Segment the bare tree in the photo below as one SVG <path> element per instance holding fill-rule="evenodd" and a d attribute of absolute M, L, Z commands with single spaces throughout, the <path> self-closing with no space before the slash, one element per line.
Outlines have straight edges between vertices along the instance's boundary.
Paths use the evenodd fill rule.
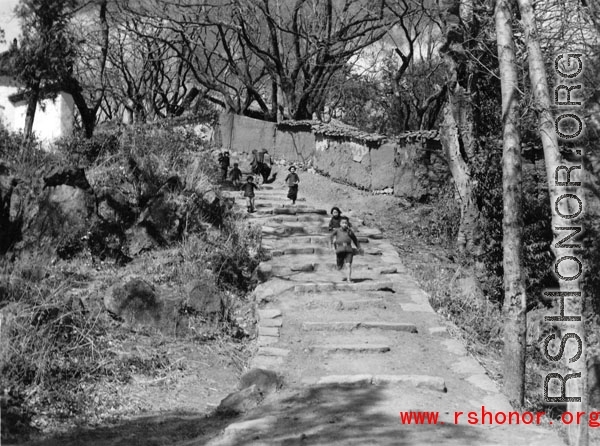
<path fill-rule="evenodd" d="M 170 30 L 169 38 L 159 37 L 190 66 L 190 72 L 207 97 L 233 112 L 247 114 L 258 113 L 264 118 L 273 120 L 277 116 L 298 119 L 309 118 L 323 107 L 327 89 L 334 73 L 342 69 L 352 56 L 384 35 L 397 19 L 386 13 L 385 2 L 381 0 L 375 5 L 365 0 L 297 0 L 290 2 L 271 0 L 233 0 L 228 3 L 216 5 L 203 0 L 175 0 L 166 5 L 162 2 L 152 1 L 127 6 L 128 12 L 162 29 Z"/>
<path fill-rule="evenodd" d="M 109 25 L 107 17 L 107 10 L 108 0 L 93 0 L 80 5 L 80 15 L 94 17 L 91 24 L 81 25 L 78 33 L 81 40 L 77 50 L 77 56 L 71 67 L 63 72 L 60 77 L 60 85 L 63 90 L 71 94 L 79 113 L 86 137 L 92 137 L 96 124 L 98 112 L 104 99 L 105 87 L 105 71 L 109 46 Z M 94 29 L 97 38 L 89 40 L 90 29 Z M 87 61 L 87 70 L 82 70 L 81 60 Z M 83 38 L 82 34 L 89 38 Z"/>
<path fill-rule="evenodd" d="M 396 27 L 401 32 L 401 40 L 394 50 L 400 60 L 399 66 L 392 76 L 392 86 L 393 96 L 405 111 L 403 130 L 409 130 L 410 124 L 411 111 L 415 113 L 416 129 L 432 129 L 445 98 L 446 88 L 436 81 L 439 76 L 438 71 L 442 65 L 436 53 L 437 47 L 441 42 L 441 25 L 437 20 L 435 8 L 431 5 L 424 3 L 404 0 L 400 2 L 388 4 L 391 12 L 398 20 Z"/>

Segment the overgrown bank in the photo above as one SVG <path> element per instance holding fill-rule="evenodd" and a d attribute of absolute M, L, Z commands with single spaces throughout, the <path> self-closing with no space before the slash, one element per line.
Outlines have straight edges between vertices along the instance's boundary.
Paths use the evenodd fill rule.
<path fill-rule="evenodd" d="M 217 182 L 217 170 L 211 148 L 193 133 L 181 128 L 153 126 L 98 132 L 93 140 L 66 140 L 58 144 L 54 153 L 43 152 L 17 135 L 0 130 L 0 152 L 2 189 L 0 299 L 1 330 L 0 377 L 3 440 L 21 438 L 38 431 L 48 433 L 75 425 L 95 425 L 133 414 L 176 407 L 196 412 L 209 409 L 233 388 L 248 356 L 245 341 L 250 333 L 252 314 L 245 297 L 253 285 L 252 272 L 260 260 L 260 232 L 248 226 L 222 197 Z M 186 387 L 179 402 L 170 396 L 180 384 Z"/>

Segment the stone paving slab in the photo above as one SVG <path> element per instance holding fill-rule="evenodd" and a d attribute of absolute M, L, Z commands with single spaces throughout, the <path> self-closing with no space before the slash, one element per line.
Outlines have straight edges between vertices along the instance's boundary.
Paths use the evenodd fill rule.
<path fill-rule="evenodd" d="M 364 329 L 374 329 L 400 331 L 412 333 L 418 333 L 417 326 L 411 323 L 387 322 L 378 321 L 366 322 L 342 321 L 328 321 L 326 322 L 304 322 L 302 325 L 302 329 L 306 331 L 325 331 L 329 330 L 338 331 L 350 331 L 363 328 Z"/>
<path fill-rule="evenodd" d="M 443 377 L 419 375 L 375 375 L 364 374 L 360 375 L 329 375 L 319 378 L 316 385 L 329 385 L 333 384 L 342 385 L 380 385 L 384 384 L 401 385 L 407 384 L 419 388 L 425 388 L 444 393 L 448 392 Z"/>
<path fill-rule="evenodd" d="M 320 350 L 329 353 L 335 353 L 339 352 L 350 353 L 383 353 L 388 352 L 392 349 L 389 345 L 379 344 L 317 344 L 311 348 L 315 350 Z"/>

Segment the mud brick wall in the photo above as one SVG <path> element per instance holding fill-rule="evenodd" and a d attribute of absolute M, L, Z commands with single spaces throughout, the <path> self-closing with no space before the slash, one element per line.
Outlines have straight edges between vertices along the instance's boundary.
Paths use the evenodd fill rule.
<path fill-rule="evenodd" d="M 349 140 L 335 138 L 331 139 L 326 136 L 318 135 L 316 139 L 316 149 L 313 162 L 313 165 L 316 170 L 329 176 L 335 180 L 347 183 L 363 189 L 371 190 L 371 162 L 370 149 L 365 145 Z"/>
<path fill-rule="evenodd" d="M 302 128 L 295 130 L 289 130 L 277 129 L 274 149 L 272 153 L 275 159 L 282 159 L 292 163 L 301 163 L 305 165 L 310 164 L 314 156 L 316 144 L 315 137 L 308 125 Z"/>
<path fill-rule="evenodd" d="M 221 148 L 242 153 L 250 153 L 254 149 L 258 150 L 265 148 L 271 151 L 275 144 L 275 123 L 258 120 L 238 115 L 222 113 L 219 119 L 219 126 L 218 130 L 220 137 Z"/>

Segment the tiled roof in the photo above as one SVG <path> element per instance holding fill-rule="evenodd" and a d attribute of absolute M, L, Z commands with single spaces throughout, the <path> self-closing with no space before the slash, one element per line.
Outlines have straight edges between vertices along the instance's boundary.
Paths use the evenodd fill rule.
<path fill-rule="evenodd" d="M 418 131 L 413 131 L 405 132 L 399 135 L 394 138 L 398 141 L 407 140 L 427 139 L 439 141 L 439 132 L 436 130 L 420 130 Z"/>
<path fill-rule="evenodd" d="M 384 135 L 362 131 L 355 127 L 342 123 L 339 121 L 328 123 L 324 123 L 317 120 L 300 120 L 296 121 L 290 120 L 277 123 L 277 128 L 282 130 L 287 129 L 294 129 L 298 130 L 305 129 L 310 129 L 314 134 L 335 137 L 345 137 L 367 142 L 383 143 L 389 139 L 402 142 L 426 139 L 439 141 L 439 132 L 436 130 L 428 130 L 412 131 L 403 133 L 394 137 L 388 137 Z"/>
<path fill-rule="evenodd" d="M 300 129 L 302 128 L 311 129 L 314 134 L 335 137 L 345 137 L 367 142 L 378 142 L 383 143 L 387 138 L 386 136 L 378 134 L 362 131 L 352 126 L 344 124 L 338 121 L 334 123 L 325 123 L 315 120 L 300 120 L 298 121 L 283 121 L 277 124 L 277 129 Z"/>

